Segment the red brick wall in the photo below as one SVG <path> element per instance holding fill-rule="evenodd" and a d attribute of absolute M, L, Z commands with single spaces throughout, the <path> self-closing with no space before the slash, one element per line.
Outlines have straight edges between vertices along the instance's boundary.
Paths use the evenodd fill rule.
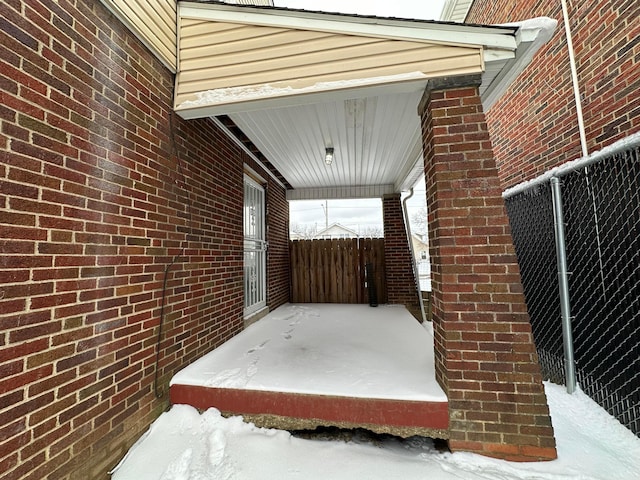
<path fill-rule="evenodd" d="M 3 4 L 0 52 L 0 247 L 0 469 L 5 479 L 74 478 L 108 478 L 106 473 L 167 404 L 167 382 L 174 372 L 239 332 L 243 325 L 242 234 L 243 165 L 252 161 L 209 120 L 185 121 L 170 115 L 173 77 L 98 1 L 6 0 Z M 283 190 L 276 184 L 268 183 L 270 271 L 279 276 L 269 279 L 269 303 L 275 307 L 288 297 L 287 210 Z M 159 400 L 154 393 L 156 345 L 162 302 L 164 311 L 160 349 Z"/>
<path fill-rule="evenodd" d="M 289 205 L 286 199 L 286 191 L 271 180 L 266 188 L 267 208 L 267 239 L 268 243 L 267 260 L 268 285 L 267 298 L 268 306 L 273 309 L 289 301 L 290 297 L 290 280 L 289 233 Z"/>
<path fill-rule="evenodd" d="M 448 395 L 450 418 L 450 447 L 454 450 L 470 451 L 513 460 L 555 459 L 555 444 L 516 259 L 487 127 L 478 91 L 479 77 L 437 82 L 432 81 L 422 111 L 427 199 L 429 207 L 429 240 L 432 263 L 432 292 L 436 366 L 436 376 Z"/>
<path fill-rule="evenodd" d="M 411 252 L 407 237 L 400 194 L 392 194 L 384 197 L 382 201 L 383 214 L 385 260 L 387 295 L 388 303 L 405 305 L 414 316 L 421 319 L 420 309 L 415 277 L 413 272 Z"/>
<path fill-rule="evenodd" d="M 560 0 L 475 0 L 467 18 L 468 22 L 489 24 L 518 21 L 539 16 L 547 16 L 557 19 L 559 23 L 552 40 L 538 53 L 533 62 L 498 102 L 489 111 L 487 117 L 503 187 L 508 187 L 536 176 L 561 163 L 581 157 L 581 152 Z M 600 0 L 587 2 L 568 2 L 582 101 L 588 149 L 592 152 L 640 130 L 640 5 L 637 0 Z"/>

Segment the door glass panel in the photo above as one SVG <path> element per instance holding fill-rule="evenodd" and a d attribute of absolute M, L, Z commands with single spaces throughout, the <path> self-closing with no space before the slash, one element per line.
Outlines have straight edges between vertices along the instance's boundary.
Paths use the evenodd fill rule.
<path fill-rule="evenodd" d="M 265 221 L 265 201 L 264 188 L 245 175 L 244 186 L 244 262 L 245 316 L 261 309 L 266 305 L 266 254 Z"/>

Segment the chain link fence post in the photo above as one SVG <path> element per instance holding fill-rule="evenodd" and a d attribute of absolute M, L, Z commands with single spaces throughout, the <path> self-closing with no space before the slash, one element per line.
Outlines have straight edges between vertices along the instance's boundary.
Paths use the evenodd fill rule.
<path fill-rule="evenodd" d="M 571 394 L 575 392 L 576 388 L 576 380 L 571 319 L 571 311 L 567 265 L 564 219 L 562 202 L 561 181 L 556 177 L 552 177 L 550 180 L 552 191 L 556 246 L 556 252 L 558 271 L 559 294 L 562 320 L 565 372 L 565 379 L 567 392 Z"/>

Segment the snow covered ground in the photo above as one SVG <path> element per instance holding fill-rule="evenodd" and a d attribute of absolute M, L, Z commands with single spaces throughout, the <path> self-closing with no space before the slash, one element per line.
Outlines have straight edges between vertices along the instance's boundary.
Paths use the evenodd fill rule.
<path fill-rule="evenodd" d="M 193 407 L 177 405 L 158 419 L 130 452 L 113 474 L 113 480 L 221 480 L 243 479 L 279 480 L 288 479 L 323 480 L 397 479 L 417 480 L 638 480 L 640 470 L 640 440 L 581 392 L 569 396 L 561 386 L 545 384 L 556 435 L 559 459 L 551 462 L 529 463 L 514 463 L 492 459 L 468 453 L 439 453 L 430 440 L 416 437 L 406 440 L 386 439 L 377 444 L 355 438 L 348 442 L 337 440 L 308 440 L 294 437 L 288 432 L 258 428 L 243 422 L 240 417 L 225 419 L 213 408 L 200 415 Z"/>
<path fill-rule="evenodd" d="M 640 440 L 581 392 L 569 396 L 561 386 L 545 384 L 557 442 L 559 459 L 551 462 L 529 463 L 513 463 L 466 453 L 443 453 L 437 450 L 430 439 L 418 437 L 403 440 L 392 437 L 379 437 L 375 440 L 358 434 L 350 440 L 302 439 L 284 431 L 258 428 L 243 422 L 241 417 L 223 418 L 217 410 L 211 409 L 201 414 L 192 407 L 177 404 L 160 417 L 131 449 L 112 475 L 113 480 L 201 480 L 302 479 L 309 480 L 412 479 L 520 480 L 638 480 L 640 476 Z M 361 386 L 363 396 L 380 390 L 381 378 L 397 386 L 415 382 L 413 376 L 430 368 L 425 363 L 400 381 L 392 374 L 416 353 L 404 353 L 380 316 L 385 314 L 397 319 L 404 315 L 390 307 L 367 310 L 368 322 L 343 336 L 342 341 L 349 343 L 356 358 L 347 358 L 344 348 L 331 347 L 336 339 L 323 338 L 316 328 L 319 319 L 330 323 L 338 319 L 338 311 L 329 306 L 311 307 L 289 305 L 272 313 L 267 321 L 262 320 L 241 334 L 233 353 L 228 347 L 222 348 L 223 369 L 205 360 L 182 376 L 182 381 L 206 382 L 244 388 L 267 388 L 273 382 L 286 382 L 297 377 L 290 375 L 297 367 L 287 356 L 300 349 L 307 353 L 296 361 L 309 362 L 306 367 L 318 372 L 322 388 L 310 383 L 307 388 L 317 389 L 328 388 L 333 395 L 346 387 L 351 395 Z M 338 382 L 330 383 L 329 379 L 336 376 L 335 366 L 325 358 L 332 356 L 343 362 L 355 362 L 355 369 Z M 426 331 L 413 320 L 407 323 L 409 343 L 424 347 Z M 378 357 L 385 352 L 393 356 L 396 368 L 386 369 Z M 403 393 L 410 397 L 438 393 L 430 388 L 423 392 L 411 387 Z M 369 352 L 371 341 L 384 339 L 376 348 Z M 357 371 L 368 380 L 357 383 Z M 368 365 L 357 358 L 364 355 L 372 364 Z M 370 372 L 383 369 L 378 378 Z M 420 357 L 420 362 L 431 361 L 429 357 Z M 350 317 L 359 317 L 355 308 Z"/>

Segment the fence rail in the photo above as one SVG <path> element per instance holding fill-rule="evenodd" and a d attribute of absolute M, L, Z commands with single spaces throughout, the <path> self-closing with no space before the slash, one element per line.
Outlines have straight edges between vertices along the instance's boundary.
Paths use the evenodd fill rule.
<path fill-rule="evenodd" d="M 590 396 L 636 434 L 640 437 L 640 141 L 623 142 L 620 148 L 610 148 L 607 155 L 598 154 L 597 161 L 587 161 L 583 167 L 560 170 L 562 205 L 564 216 L 575 363 L 578 384 Z M 531 183 L 506 194 L 505 198 L 533 331 L 544 375 L 556 383 L 564 383 L 564 359 L 554 233 L 552 195 L 549 181 Z"/>
<path fill-rule="evenodd" d="M 386 294 L 384 252 L 384 238 L 355 238 L 349 239 L 315 240 L 295 240 L 290 243 L 291 260 L 292 298 L 293 303 L 369 303 L 366 281 L 365 267 L 369 262 L 373 267 L 373 276 L 379 303 L 386 303 Z"/>

